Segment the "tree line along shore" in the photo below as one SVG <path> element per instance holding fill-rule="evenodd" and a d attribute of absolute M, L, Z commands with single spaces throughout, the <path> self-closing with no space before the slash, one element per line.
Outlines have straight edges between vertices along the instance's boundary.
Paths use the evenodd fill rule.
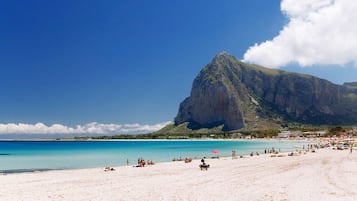
<path fill-rule="evenodd" d="M 296 139 L 307 138 L 330 137 L 357 137 L 357 127 L 347 126 L 331 126 L 329 127 L 307 127 L 292 129 L 271 129 L 265 130 L 243 131 L 218 132 L 217 130 L 211 131 L 208 130 L 204 132 L 195 131 L 178 133 L 171 133 L 157 132 L 146 134 L 125 134 L 106 136 L 86 136 L 74 137 L 74 139 L 79 140 L 86 140 L 91 139 L 95 140 L 128 139 L 246 139 L 283 138 Z"/>

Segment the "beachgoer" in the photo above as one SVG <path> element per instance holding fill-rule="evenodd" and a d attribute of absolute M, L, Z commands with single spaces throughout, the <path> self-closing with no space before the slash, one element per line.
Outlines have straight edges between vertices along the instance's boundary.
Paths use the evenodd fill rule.
<path fill-rule="evenodd" d="M 353 144 L 350 144 L 350 154 L 352 154 L 352 150 Z"/>
<path fill-rule="evenodd" d="M 185 161 L 185 163 L 189 163 L 193 160 L 191 158 L 187 158 L 186 156 Z"/>

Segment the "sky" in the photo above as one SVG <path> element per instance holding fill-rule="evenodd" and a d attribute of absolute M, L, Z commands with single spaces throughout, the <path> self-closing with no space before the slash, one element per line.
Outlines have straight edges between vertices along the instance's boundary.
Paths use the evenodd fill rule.
<path fill-rule="evenodd" d="M 162 0 L 151 1 L 145 0 L 102 1 L 96 0 L 61 1 L 31 0 L 2 0 L 0 7 L 0 134 L 48 134 L 61 133 L 71 135 L 137 133 L 143 133 L 155 131 L 173 120 L 178 111 L 180 102 L 189 96 L 193 80 L 204 66 L 209 63 L 217 53 L 225 51 L 246 62 L 262 65 L 267 67 L 311 74 L 338 84 L 357 81 L 357 26 L 357 3 L 352 0 L 223 0 L 219 1 L 207 0 L 174 0 L 170 1 Z"/>

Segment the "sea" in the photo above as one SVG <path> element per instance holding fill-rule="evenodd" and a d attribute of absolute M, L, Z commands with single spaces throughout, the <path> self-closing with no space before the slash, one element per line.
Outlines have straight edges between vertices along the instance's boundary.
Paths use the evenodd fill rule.
<path fill-rule="evenodd" d="M 92 168 L 108 166 L 113 166 L 136 165 L 138 158 L 142 158 L 146 160 L 152 160 L 156 162 L 167 162 L 176 159 L 182 159 L 189 157 L 195 159 L 217 157 L 229 157 L 234 150 L 238 155 L 247 155 L 253 152 L 258 152 L 262 154 L 267 150 L 272 148 L 285 152 L 305 147 L 312 142 L 306 141 L 291 141 L 269 140 L 128 140 L 112 141 L 110 140 L 102 141 L 22 141 L 0 141 L 0 174 L 4 174 L 28 172 L 52 170 L 75 169 Z"/>

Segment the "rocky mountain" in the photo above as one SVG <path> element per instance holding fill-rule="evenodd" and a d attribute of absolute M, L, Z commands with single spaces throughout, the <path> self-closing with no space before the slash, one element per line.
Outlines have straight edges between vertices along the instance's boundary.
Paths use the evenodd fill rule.
<path fill-rule="evenodd" d="M 281 126 L 289 122 L 293 122 L 305 124 L 323 125 L 327 124 L 336 125 L 351 125 L 357 123 L 357 83 L 346 83 L 343 85 L 337 85 L 325 80 L 314 76 L 283 71 L 265 68 L 260 66 L 243 63 L 227 53 L 220 53 L 206 66 L 205 66 L 194 80 L 190 96 L 181 103 L 178 113 L 175 119 L 175 126 L 186 123 L 190 129 L 212 128 L 222 126 L 225 131 L 243 129 L 261 129 Z"/>

